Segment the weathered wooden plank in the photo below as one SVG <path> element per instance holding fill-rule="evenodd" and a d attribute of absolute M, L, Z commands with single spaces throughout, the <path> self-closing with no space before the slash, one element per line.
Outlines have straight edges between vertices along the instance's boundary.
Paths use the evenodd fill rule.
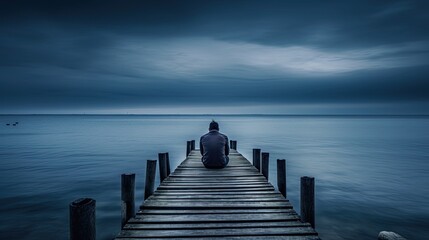
<path fill-rule="evenodd" d="M 233 181 L 235 182 L 214 182 L 210 183 L 204 182 L 167 182 L 160 185 L 161 186 L 166 187 L 170 186 L 175 187 L 185 187 L 202 186 L 213 185 L 215 184 L 222 187 L 225 186 L 225 187 L 230 186 L 247 186 L 251 185 L 258 186 L 267 186 L 272 187 L 272 185 L 266 182 L 255 181 L 249 182 L 237 182 Z"/>
<path fill-rule="evenodd" d="M 252 168 L 242 169 L 233 168 L 229 169 L 225 168 L 226 169 L 209 169 L 199 168 L 195 168 L 193 169 L 179 169 L 175 171 L 176 175 L 178 173 L 182 174 L 185 173 L 223 173 L 227 174 L 232 173 L 248 173 L 250 172 L 255 173 L 259 173 L 257 170 Z"/>
<path fill-rule="evenodd" d="M 202 164 L 196 164 L 190 163 L 192 164 L 180 165 L 175 169 L 178 170 L 182 170 L 190 169 L 188 170 L 197 169 L 203 169 L 204 167 L 205 166 L 201 163 Z M 254 167 L 245 163 L 240 164 L 236 164 L 235 162 L 231 165 L 229 165 L 225 168 L 227 169 L 231 168 L 236 169 L 255 169 Z"/>
<path fill-rule="evenodd" d="M 191 157 L 189 157 L 181 163 L 184 164 L 185 164 L 189 162 L 201 163 L 202 162 L 201 157 L 189 156 Z M 241 155 L 233 155 L 231 156 L 230 157 L 230 161 L 239 162 L 244 162 L 248 160 Z"/>
<path fill-rule="evenodd" d="M 203 223 L 191 223 L 193 224 L 185 223 L 146 223 L 142 224 L 138 223 L 130 223 L 126 225 L 124 229 L 134 229 L 132 230 L 143 229 L 149 230 L 152 229 L 160 229 L 158 230 L 165 229 L 217 229 L 224 228 L 222 229 L 237 228 L 251 228 L 258 227 L 262 228 L 279 227 L 307 227 L 312 226 L 307 223 L 303 223 L 299 221 L 269 221 L 267 222 L 213 222 L 209 223 L 205 222 Z"/>
<path fill-rule="evenodd" d="M 266 195 L 230 195 L 224 196 L 220 194 L 216 195 L 203 195 L 205 196 L 197 195 L 159 195 L 153 196 L 149 199 L 152 200 L 156 200 L 160 199 L 161 200 L 165 199 L 172 200 L 179 200 L 206 199 L 214 201 L 226 199 L 238 200 L 241 199 L 255 200 L 266 199 L 274 199 L 283 200 L 283 198 L 282 197 L 277 195 L 278 194 Z"/>
<path fill-rule="evenodd" d="M 207 186 L 208 184 L 207 182 L 183 181 L 184 182 L 170 181 L 165 181 L 160 185 L 163 186 Z M 262 184 L 268 185 L 270 184 L 265 181 L 232 181 L 234 182 L 229 181 L 221 182 L 217 182 L 213 181 L 213 183 L 216 183 L 223 186 L 224 185 L 243 185 Z"/>
<path fill-rule="evenodd" d="M 167 190 L 161 189 L 156 191 L 159 191 L 159 193 L 168 192 L 180 192 L 188 194 L 188 192 L 223 192 L 227 190 L 228 189 L 194 189 L 190 190 L 182 189 L 183 190 L 177 189 L 171 189 Z M 274 191 L 274 188 L 272 187 L 260 187 L 258 188 L 235 188 L 234 191 L 239 192 L 243 192 L 262 191 Z M 228 190 L 232 191 L 231 189 Z"/>
<path fill-rule="evenodd" d="M 167 201 L 155 201 L 147 200 L 142 207 L 145 208 L 160 208 L 164 207 L 173 208 L 229 208 L 292 208 L 292 205 L 288 202 L 279 202 L 257 201 L 250 202 L 242 201 L 210 201 L 212 202 L 202 201 L 175 202 Z"/>
<path fill-rule="evenodd" d="M 250 173 L 248 174 L 236 174 L 232 175 L 222 174 L 204 174 L 204 177 L 201 176 L 203 175 L 193 174 L 180 174 L 182 175 L 174 174 L 170 175 L 170 178 L 220 178 L 225 177 L 242 178 L 257 177 L 260 175 L 256 173 L 254 174 Z"/>
<path fill-rule="evenodd" d="M 227 168 L 231 166 L 238 165 L 242 165 L 251 166 L 248 161 L 244 158 L 234 157 L 236 158 L 230 158 L 230 161 L 231 165 L 229 164 L 225 167 Z M 181 166 L 185 166 L 189 164 L 199 165 L 203 166 L 201 159 L 189 159 L 184 161 L 179 165 Z"/>
<path fill-rule="evenodd" d="M 193 162 L 191 161 L 197 162 L 201 162 L 202 156 L 198 154 L 199 155 L 191 155 L 186 158 L 183 162 Z M 246 159 L 243 155 L 239 154 L 231 154 L 229 155 L 230 161 L 235 160 L 239 161 L 246 160 Z"/>
<path fill-rule="evenodd" d="M 174 237 L 175 240 L 181 240 L 198 239 L 211 240 L 215 240 L 228 239 L 233 240 L 237 239 L 240 240 L 244 239 L 249 240 L 267 240 L 268 238 L 265 236 L 233 236 L 229 237 Z M 319 240 L 321 239 L 317 236 L 270 236 L 269 239 L 277 240 Z M 125 239 L 142 240 L 140 239 L 149 240 L 164 240 L 167 238 L 161 237 L 163 238 L 153 237 L 144 237 L 146 238 L 135 237 L 131 238 L 127 237 L 116 238 L 118 239 Z"/>
<path fill-rule="evenodd" d="M 159 186 L 157 190 L 161 190 L 159 187 L 201 187 L 205 185 L 209 185 L 213 187 L 213 185 L 219 185 L 216 187 L 237 187 L 248 188 L 249 185 L 253 185 L 255 187 L 263 187 L 272 189 L 273 187 L 272 185 L 267 183 L 261 182 L 237 182 L 239 183 L 231 182 L 217 182 L 219 183 L 213 182 L 172 182 L 164 184 L 163 184 Z"/>
<path fill-rule="evenodd" d="M 222 169 L 207 169 L 199 168 L 196 168 L 192 169 L 179 169 L 176 171 L 174 171 L 174 174 L 178 175 L 179 174 L 190 174 L 188 173 L 197 174 L 204 174 L 208 173 L 213 174 L 251 174 L 249 173 L 256 174 L 260 173 L 257 170 L 253 169 L 239 169 L 235 168 L 227 169 L 228 168 Z"/>
<path fill-rule="evenodd" d="M 203 183 L 210 182 L 238 182 L 257 181 L 261 181 L 266 182 L 266 179 L 262 176 L 257 176 L 245 178 L 239 178 L 228 176 L 223 176 L 225 177 L 212 178 L 214 177 L 207 178 L 209 177 L 204 177 L 184 178 L 175 178 L 169 177 L 165 180 L 163 181 L 170 182 L 205 182 Z"/>
<path fill-rule="evenodd" d="M 174 215 L 181 214 L 183 215 L 188 214 L 186 215 L 193 214 L 222 214 L 220 213 L 227 214 L 240 214 L 249 213 L 253 214 L 266 213 L 290 213 L 295 211 L 292 209 L 176 209 L 172 210 L 168 209 L 143 209 L 145 210 L 141 210 L 136 214 L 139 215 Z"/>
<path fill-rule="evenodd" d="M 214 240 L 228 239 L 233 240 L 267 240 L 268 238 L 265 236 L 233 236 L 229 237 L 178 237 L 174 237 L 175 240 L 184 240 L 195 239 Z M 319 240 L 321 239 L 317 236 L 270 236 L 269 239 L 275 240 Z M 124 239 L 143 240 L 141 239 L 148 240 L 165 240 L 165 238 L 164 237 L 160 238 L 156 237 L 152 238 L 151 236 L 150 238 L 144 237 L 146 238 L 135 237 L 131 238 L 127 237 L 116 238 L 118 239 Z"/>
<path fill-rule="evenodd" d="M 263 194 L 280 194 L 279 192 L 275 192 L 270 190 L 265 190 L 267 191 L 239 191 L 241 192 L 233 191 L 210 191 L 206 192 L 196 191 L 188 191 L 184 194 L 189 195 L 238 195 L 244 195 Z M 169 191 L 159 190 L 154 193 L 154 196 L 165 195 L 183 195 L 183 191 Z"/>
<path fill-rule="evenodd" d="M 269 198 L 248 199 L 243 198 L 239 199 L 231 199 L 227 198 L 223 199 L 215 199 L 217 200 L 209 199 L 175 199 L 167 198 L 169 199 L 161 198 L 151 198 L 146 201 L 154 201 L 162 203 L 162 202 L 166 202 L 174 204 L 178 203 L 182 204 L 188 203 L 192 204 L 197 203 L 202 203 L 206 202 L 211 204 L 214 202 L 223 202 L 224 204 L 228 204 L 238 202 L 242 203 L 247 202 L 284 202 L 283 199 Z"/>
<path fill-rule="evenodd" d="M 299 220 L 299 216 L 293 210 L 288 212 L 276 213 L 254 213 L 232 214 L 229 213 L 225 214 L 203 214 L 181 215 L 137 215 L 129 220 L 129 223 L 141 223 L 152 222 L 157 223 L 164 222 L 175 223 L 173 222 L 180 223 L 207 222 L 248 222 L 281 221 L 292 221 Z"/>
<path fill-rule="evenodd" d="M 231 190 L 229 191 L 210 191 L 206 192 L 196 191 L 190 191 L 186 192 L 180 191 L 174 191 L 158 190 L 153 194 L 154 196 L 165 195 L 196 195 L 194 194 L 201 195 L 208 195 L 206 194 L 213 195 L 217 195 L 221 194 L 226 195 L 243 195 L 264 194 L 281 194 L 278 192 L 273 190 L 267 191 L 266 190 L 260 191 L 241 191 L 239 192 Z"/>
<path fill-rule="evenodd" d="M 217 236 L 221 237 L 238 236 L 256 236 L 260 235 L 264 236 L 287 235 L 317 235 L 313 228 L 309 227 L 301 227 L 287 228 L 279 227 L 265 228 L 261 228 L 255 227 L 250 231 L 247 229 L 239 228 L 217 229 L 194 229 L 190 230 L 186 229 L 176 230 L 170 230 L 166 229 L 160 230 L 138 230 L 140 231 L 132 230 L 122 231 L 120 236 L 129 237 L 168 237 L 172 236 L 179 237 L 211 237 Z"/>
<path fill-rule="evenodd" d="M 191 182 L 189 183 L 197 182 L 201 183 L 214 182 L 225 183 L 229 184 L 238 183 L 246 183 L 250 182 L 269 183 L 262 175 L 252 174 L 247 176 L 243 174 L 236 174 L 232 175 L 218 174 L 205 173 L 200 175 L 192 174 L 187 174 L 171 176 L 164 181 L 165 183 L 178 182 Z"/>
<path fill-rule="evenodd" d="M 247 159 L 240 155 L 232 155 L 234 156 L 230 156 L 230 161 L 234 161 L 234 163 L 238 162 L 242 163 L 248 161 Z M 191 156 L 182 162 L 182 164 L 185 164 L 191 162 L 196 163 L 200 163 L 202 162 L 201 157 L 193 157 Z"/>
<path fill-rule="evenodd" d="M 282 200 L 281 197 L 268 195 L 269 196 L 258 196 L 250 198 L 249 198 L 245 196 L 238 196 L 240 197 L 231 196 L 223 197 L 219 195 L 217 195 L 206 197 L 201 197 L 197 195 L 193 197 L 184 196 L 182 197 L 170 196 L 166 196 L 152 197 L 148 200 L 152 200 L 157 201 L 157 200 L 170 201 L 190 201 L 194 200 L 211 201 L 258 201 L 279 200 Z"/>
<path fill-rule="evenodd" d="M 180 186 L 174 185 L 162 185 L 157 188 L 160 190 L 170 190 L 168 189 L 175 190 L 184 190 L 203 189 L 245 189 L 249 188 L 253 189 L 258 188 L 274 188 L 268 184 L 256 184 L 254 185 L 205 185 L 207 186 L 197 185 Z"/>
<path fill-rule="evenodd" d="M 189 170 L 185 170 L 187 171 L 175 171 L 173 175 L 171 176 L 187 176 L 189 175 L 194 176 L 198 176 L 206 178 L 210 177 L 214 175 L 227 176 L 243 176 L 241 175 L 248 176 L 260 176 L 260 173 L 256 171 L 252 170 L 253 171 L 239 170 L 233 171 L 233 170 L 226 172 L 216 171 L 194 170 L 196 171 Z"/>
<path fill-rule="evenodd" d="M 230 168 L 232 166 L 250 166 L 246 160 L 243 160 L 233 159 L 231 163 L 231 160 L 230 162 L 226 167 L 226 168 Z M 187 160 L 181 163 L 179 166 L 185 167 L 189 165 L 201 166 L 201 168 L 204 168 L 204 166 L 201 161 L 201 160 L 197 159 L 199 160 Z"/>
<path fill-rule="evenodd" d="M 191 163 L 185 165 L 183 164 L 178 166 L 177 170 L 179 171 L 184 170 L 196 170 L 219 171 L 219 169 L 206 169 L 202 163 L 195 163 L 191 162 Z M 249 164 L 244 162 L 242 163 L 236 162 L 234 162 L 232 163 L 223 169 L 224 170 L 228 169 L 229 170 L 254 170 L 254 167 L 250 166 Z"/>
<path fill-rule="evenodd" d="M 212 179 L 197 179 L 199 180 L 183 179 L 177 178 L 173 180 L 172 179 L 163 181 L 163 184 L 178 184 L 187 185 L 187 184 L 191 185 L 200 184 L 204 184 L 208 185 L 216 183 L 217 184 L 256 184 L 267 183 L 266 181 L 262 181 L 258 179 L 253 179 L 245 180 L 247 179 L 233 180 L 228 180 L 224 179 L 217 181 L 216 181 Z"/>
<path fill-rule="evenodd" d="M 178 179 L 184 181 L 201 181 L 201 182 L 218 180 L 226 182 L 230 182 L 244 180 L 256 180 L 263 181 L 263 179 L 259 178 L 262 176 L 258 173 L 233 173 L 229 174 L 221 173 L 211 173 L 207 172 L 205 173 L 187 173 L 179 174 L 175 173 L 171 175 L 170 176 L 167 180 L 168 181 L 177 181 Z M 267 182 L 266 178 L 264 182 Z"/>

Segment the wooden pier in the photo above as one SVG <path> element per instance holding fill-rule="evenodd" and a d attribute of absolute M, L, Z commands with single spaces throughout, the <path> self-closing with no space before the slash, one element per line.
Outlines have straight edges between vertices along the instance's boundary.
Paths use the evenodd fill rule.
<path fill-rule="evenodd" d="M 227 167 L 223 169 L 206 169 L 201 162 L 201 155 L 195 148 L 195 140 L 187 141 L 186 159 L 170 174 L 169 153 L 158 153 L 158 160 L 147 160 L 144 201 L 139 210 L 135 215 L 135 174 L 121 174 L 121 199 L 122 203 L 121 226 L 121 231 L 115 239 L 120 240 L 129 239 L 249 239 L 254 240 L 259 239 L 320 240 L 315 229 L 315 213 L 314 178 L 305 176 L 301 178 L 300 195 L 300 217 L 295 211 L 287 199 L 286 182 L 286 160 L 277 158 L 277 173 L 278 191 L 268 182 L 269 172 L 269 153 L 263 152 L 259 149 L 253 149 L 253 155 L 252 164 L 237 151 L 237 141 L 231 141 L 230 161 Z M 70 216 L 70 240 L 96 240 L 95 215 L 96 200 L 89 198 L 79 198 L 69 204 Z M 378 240 L 407 240 L 395 232 L 381 231 L 378 236 Z M 157 161 L 159 165 L 160 186 L 154 190 Z"/>
<path fill-rule="evenodd" d="M 304 223 L 293 209 L 289 201 L 269 183 L 265 176 L 236 150 L 231 150 L 230 161 L 227 167 L 223 169 L 206 169 L 201 162 L 201 154 L 191 146 L 186 159 L 178 166 L 176 170 L 167 176 L 153 194 L 144 201 L 136 215 L 128 220 L 116 239 L 162 239 L 166 238 L 183 239 L 272 239 L 309 240 L 321 239 L 309 223 Z"/>

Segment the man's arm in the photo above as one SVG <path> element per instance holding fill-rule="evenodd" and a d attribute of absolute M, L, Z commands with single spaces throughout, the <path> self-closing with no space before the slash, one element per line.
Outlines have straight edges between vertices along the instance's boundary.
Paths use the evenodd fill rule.
<path fill-rule="evenodd" d="M 225 146 L 225 155 L 228 156 L 229 154 L 230 149 L 229 146 L 229 141 L 227 136 L 225 136 L 226 141 Z"/>
<path fill-rule="evenodd" d="M 200 147 L 200 151 L 201 155 L 204 155 L 204 151 L 202 141 L 202 136 L 200 139 L 200 144 L 199 142 Z"/>

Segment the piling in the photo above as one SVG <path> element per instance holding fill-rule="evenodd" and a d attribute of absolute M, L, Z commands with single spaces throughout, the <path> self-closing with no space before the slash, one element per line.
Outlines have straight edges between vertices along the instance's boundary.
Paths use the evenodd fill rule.
<path fill-rule="evenodd" d="M 287 198 L 286 183 L 286 160 L 284 159 L 277 159 L 277 183 L 278 189 L 282 195 L 286 198 Z"/>
<path fill-rule="evenodd" d="M 195 140 L 191 140 L 191 151 L 194 150 L 195 150 Z"/>
<path fill-rule="evenodd" d="M 314 177 L 310 177 L 304 176 L 302 177 L 301 178 L 301 184 L 300 188 L 301 196 L 300 202 L 301 208 L 301 221 L 306 222 L 310 223 L 313 228 L 315 228 L 315 208 L 314 187 Z"/>
<path fill-rule="evenodd" d="M 121 228 L 125 227 L 124 226 L 130 218 L 134 217 L 135 213 L 135 174 L 122 174 L 121 177 L 121 193 L 122 207 L 121 224 Z"/>
<path fill-rule="evenodd" d="M 146 173 L 145 188 L 144 197 L 144 201 L 154 193 L 155 180 L 156 170 L 156 160 L 147 160 Z"/>
<path fill-rule="evenodd" d="M 262 164 L 261 168 L 261 172 L 266 178 L 268 181 L 269 171 L 269 153 L 265 152 L 263 152 L 262 155 L 262 160 L 261 164 Z"/>
<path fill-rule="evenodd" d="M 96 200 L 89 198 L 81 198 L 72 202 L 69 207 L 70 215 L 70 240 L 96 240 L 95 214 L 95 210 Z"/>
<path fill-rule="evenodd" d="M 186 157 L 189 155 L 192 150 L 190 149 L 192 148 L 191 145 L 192 144 L 191 141 L 187 141 L 186 153 Z"/>
<path fill-rule="evenodd" d="M 255 166 L 260 172 L 261 156 L 261 149 L 253 149 L 253 166 Z"/>
<path fill-rule="evenodd" d="M 167 158 L 166 153 L 159 153 L 158 156 L 159 166 L 159 170 L 160 182 L 161 182 L 168 176 L 167 171 Z"/>
<path fill-rule="evenodd" d="M 168 152 L 164 153 L 166 154 L 166 158 L 167 168 L 167 176 L 169 176 L 171 172 L 169 157 L 169 153 Z"/>
<path fill-rule="evenodd" d="M 236 150 L 237 150 L 237 141 L 235 140 L 230 140 L 230 148 Z"/>

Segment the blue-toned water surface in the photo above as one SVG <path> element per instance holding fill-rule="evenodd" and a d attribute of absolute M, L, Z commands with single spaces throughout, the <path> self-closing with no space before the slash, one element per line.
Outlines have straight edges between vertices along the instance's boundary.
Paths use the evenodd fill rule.
<path fill-rule="evenodd" d="M 429 117 L 313 116 L 205 116 L 66 115 L 0 116 L 0 239 L 44 239 L 68 239 L 68 204 L 79 197 L 90 197 L 96 199 L 97 239 L 111 239 L 120 231 L 120 173 L 136 172 L 136 196 L 137 206 L 142 202 L 146 159 L 157 159 L 157 153 L 169 151 L 172 170 L 185 158 L 186 140 L 197 139 L 207 131 L 208 124 L 213 118 L 219 122 L 221 131 L 234 140 L 238 140 L 238 150 L 251 161 L 252 148 L 259 148 L 270 153 L 270 182 L 276 187 L 276 159 L 284 157 L 287 161 L 288 197 L 299 214 L 299 177 L 307 175 L 316 177 L 316 228 L 322 239 L 376 239 L 378 232 L 382 230 L 394 231 L 411 239 L 421 239 L 429 234 L 429 187 Z M 19 121 L 17 126 L 5 125 Z"/>

